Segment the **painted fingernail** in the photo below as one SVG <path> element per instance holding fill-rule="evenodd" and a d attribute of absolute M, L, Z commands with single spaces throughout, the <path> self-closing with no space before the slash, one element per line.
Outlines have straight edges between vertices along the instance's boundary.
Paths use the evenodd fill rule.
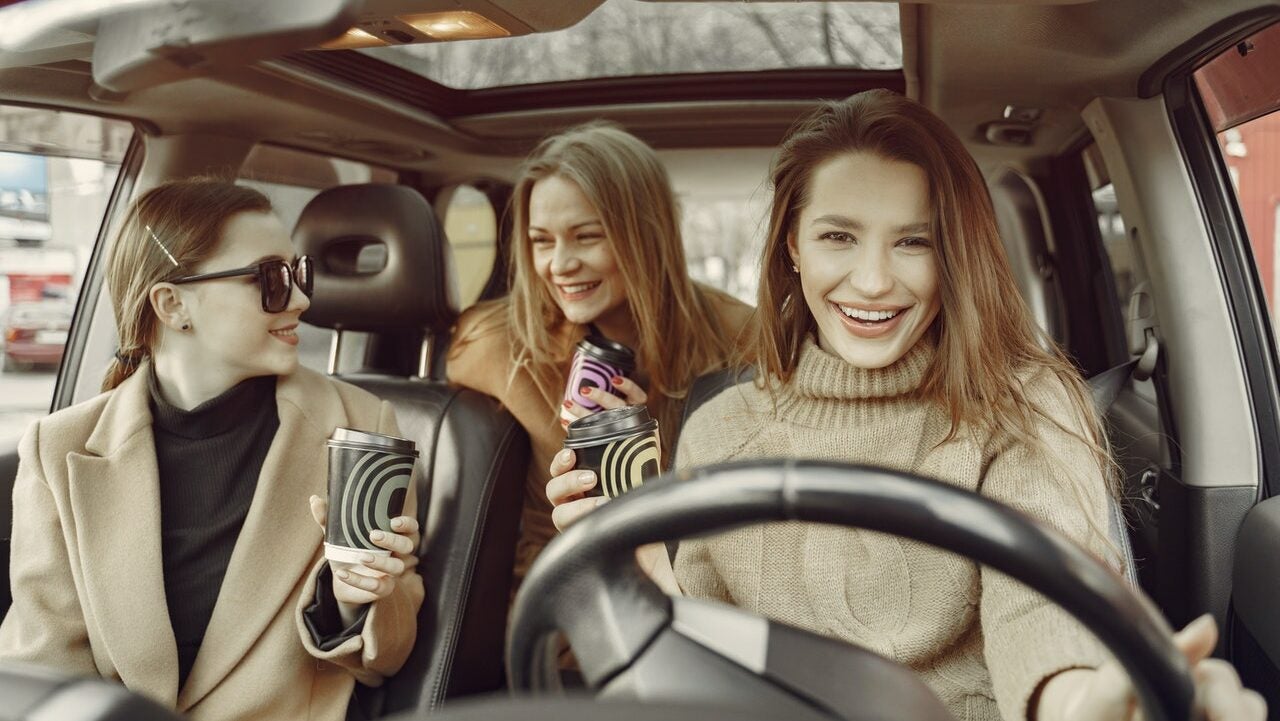
<path fill-rule="evenodd" d="M 589 471 L 583 471 L 578 474 L 578 479 L 584 487 L 588 487 L 594 483 L 594 474 Z"/>
<path fill-rule="evenodd" d="M 591 387 L 587 386 L 583 386 L 580 390 L 581 395 L 589 397 L 591 395 L 592 391 Z"/>
<path fill-rule="evenodd" d="M 563 403 L 563 407 L 567 409 L 571 409 L 573 406 L 573 401 L 569 400 L 565 400 Z"/>
<path fill-rule="evenodd" d="M 370 535 L 371 540 L 378 541 L 383 540 L 385 533 L 379 530 L 373 531 Z"/>
<path fill-rule="evenodd" d="M 624 380 L 621 376 L 613 376 L 610 380 L 613 386 L 621 386 Z"/>

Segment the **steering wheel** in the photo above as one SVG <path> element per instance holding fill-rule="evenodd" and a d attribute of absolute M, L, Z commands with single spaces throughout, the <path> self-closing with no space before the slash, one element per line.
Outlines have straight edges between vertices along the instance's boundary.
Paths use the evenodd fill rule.
<path fill-rule="evenodd" d="M 659 477 L 582 519 L 547 546 L 529 572 L 517 597 L 508 639 L 507 670 L 513 692 L 547 692 L 555 686 L 554 631 L 566 634 L 587 684 L 604 698 L 726 702 L 807 718 L 952 720 L 938 700 L 910 670 L 864 649 L 789 627 L 729 606 L 663 594 L 638 567 L 633 549 L 643 544 L 711 533 L 758 522 L 795 520 L 874 530 L 917 540 L 982 563 L 1020 581 L 1069 612 L 1106 645 L 1130 675 L 1148 719 L 1166 721 L 1193 719 L 1194 684 L 1186 660 L 1173 644 L 1155 607 L 1111 570 L 1076 545 L 1029 517 L 976 494 L 941 482 L 883 469 L 827 462 L 780 460 L 733 463 Z"/>

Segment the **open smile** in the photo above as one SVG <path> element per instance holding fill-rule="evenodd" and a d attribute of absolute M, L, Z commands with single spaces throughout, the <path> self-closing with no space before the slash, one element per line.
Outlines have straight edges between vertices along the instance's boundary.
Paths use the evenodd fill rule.
<path fill-rule="evenodd" d="M 286 327 L 278 329 L 270 330 L 269 334 L 281 341 L 292 346 L 297 346 L 299 342 L 299 338 L 296 332 L 298 325 L 296 323 Z"/>
<path fill-rule="evenodd" d="M 904 318 L 915 306 L 870 308 L 845 305 L 829 301 L 829 305 L 847 330 L 857 337 L 871 339 L 885 336 L 893 332 L 902 322 Z"/>
<path fill-rule="evenodd" d="M 575 301 L 584 299 L 591 295 L 602 283 L 601 281 L 594 281 L 572 284 L 555 284 L 558 290 L 562 299 L 569 301 Z"/>

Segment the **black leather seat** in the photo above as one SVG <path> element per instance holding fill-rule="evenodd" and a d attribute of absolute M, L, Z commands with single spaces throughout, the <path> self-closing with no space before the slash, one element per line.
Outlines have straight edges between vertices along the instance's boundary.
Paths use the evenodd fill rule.
<path fill-rule="evenodd" d="M 528 437 L 518 423 L 491 397 L 444 384 L 441 369 L 367 368 L 356 374 L 338 376 L 393 403 L 402 433 L 418 443 L 421 454 L 418 515 L 424 529 L 419 568 L 426 584 L 426 600 L 420 613 L 417 645 L 403 669 L 379 689 L 358 689 L 360 707 L 371 717 L 412 709 L 428 711 L 438 708 L 447 698 L 500 689 L 503 683 L 502 654 L 524 473 L 528 462 Z M 456 312 L 446 239 L 432 209 L 421 195 L 405 186 L 370 184 L 338 187 L 320 193 L 304 208 L 292 236 L 298 251 L 316 258 L 315 293 L 303 321 L 337 331 L 364 331 L 394 337 L 416 332 L 424 341 L 423 367 L 441 359 Z M 385 245 L 385 264 L 369 263 L 367 245 Z"/>
<path fill-rule="evenodd" d="M 691 385 L 681 419 L 681 428 L 685 427 L 688 420 L 699 407 L 725 390 L 754 378 L 754 369 L 748 367 L 724 369 L 701 376 Z M 1106 414 L 1123 386 L 1132 374 L 1136 361 L 1131 361 L 1091 377 L 1088 381 L 1094 403 L 1101 414 Z M 1125 576 L 1134 587 L 1138 587 L 1135 562 L 1126 523 L 1119 500 L 1111 499 L 1108 516 L 1108 534 L 1123 558 Z M 676 551 L 669 545 L 669 551 Z"/>

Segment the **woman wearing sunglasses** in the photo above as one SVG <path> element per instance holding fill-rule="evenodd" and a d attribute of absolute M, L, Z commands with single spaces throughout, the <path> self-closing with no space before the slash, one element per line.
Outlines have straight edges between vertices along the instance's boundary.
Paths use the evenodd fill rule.
<path fill-rule="evenodd" d="M 398 670 L 412 647 L 424 587 L 414 568 L 418 528 L 412 516 L 394 519 L 395 532 L 374 540 L 392 555 L 366 558 L 363 566 L 332 570 L 322 556 L 327 437 L 339 426 L 396 435 L 392 408 L 365 392 L 298 366 L 296 329 L 311 288 L 310 259 L 295 257 L 288 236 L 263 194 L 228 183 L 201 179 L 168 183 L 142 194 L 128 212 L 106 269 L 121 348 L 107 371 L 102 395 L 36 422 L 23 439 L 15 491 L 11 573 L 13 604 L 0 629 L 0 660 L 20 660 L 76 674 L 108 677 L 194 719 L 343 719 L 356 680 L 372 685 Z"/>

